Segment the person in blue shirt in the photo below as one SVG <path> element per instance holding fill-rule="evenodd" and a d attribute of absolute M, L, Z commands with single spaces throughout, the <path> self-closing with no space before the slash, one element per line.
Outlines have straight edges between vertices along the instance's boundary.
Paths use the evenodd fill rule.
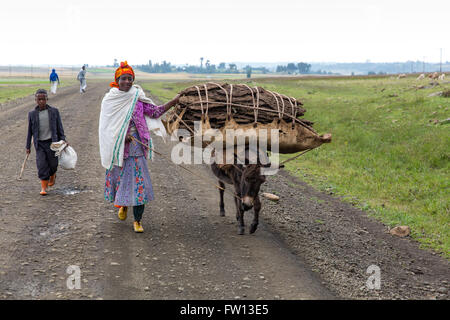
<path fill-rule="evenodd" d="M 49 80 L 50 78 L 51 87 L 50 92 L 54 94 L 56 94 L 57 87 L 60 83 L 59 77 L 58 76 L 54 69 L 52 69 L 52 74 L 51 72 Z"/>

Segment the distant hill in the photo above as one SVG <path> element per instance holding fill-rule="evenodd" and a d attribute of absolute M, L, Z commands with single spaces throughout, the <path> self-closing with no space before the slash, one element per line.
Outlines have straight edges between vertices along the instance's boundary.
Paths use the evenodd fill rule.
<path fill-rule="evenodd" d="M 338 73 L 344 75 L 367 75 L 369 72 L 374 73 L 385 73 L 389 74 L 404 73 L 411 73 L 432 72 L 439 71 L 439 63 L 424 63 L 421 61 L 408 61 L 404 62 L 380 63 L 365 62 L 361 63 L 356 62 L 352 63 L 326 62 L 316 63 L 318 62 L 305 62 L 311 64 L 311 73 L 317 73 L 318 71 L 325 72 Z M 290 61 L 288 62 L 277 62 L 273 63 L 255 62 L 231 62 L 236 64 L 238 69 L 242 69 L 249 65 L 253 67 L 265 67 L 272 72 L 275 72 L 277 65 L 286 65 L 291 62 L 297 63 L 302 61 Z M 450 72 L 450 61 L 442 62 L 442 72 Z"/>

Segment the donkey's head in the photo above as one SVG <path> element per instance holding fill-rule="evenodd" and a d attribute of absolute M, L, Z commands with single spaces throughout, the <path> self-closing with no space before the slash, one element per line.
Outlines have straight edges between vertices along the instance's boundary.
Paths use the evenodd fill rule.
<path fill-rule="evenodd" d="M 242 201 L 242 206 L 245 211 L 251 209 L 253 206 L 254 201 L 258 194 L 260 189 L 261 184 L 266 181 L 266 176 L 261 174 L 261 169 L 262 165 L 258 164 L 250 164 L 252 165 L 243 166 L 240 184 L 240 188 Z"/>

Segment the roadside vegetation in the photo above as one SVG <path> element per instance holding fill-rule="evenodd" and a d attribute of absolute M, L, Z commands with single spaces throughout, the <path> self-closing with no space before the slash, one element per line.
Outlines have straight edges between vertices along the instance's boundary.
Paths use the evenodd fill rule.
<path fill-rule="evenodd" d="M 331 132 L 333 136 L 332 143 L 324 145 L 287 164 L 286 170 L 321 190 L 332 194 L 359 207 L 389 226 L 408 225 L 411 229 L 411 236 L 422 244 L 450 259 L 450 98 L 429 95 L 434 93 L 449 90 L 450 84 L 444 80 L 437 86 L 431 86 L 429 79 L 418 81 L 411 77 L 403 79 L 387 76 L 349 77 L 274 78 L 232 81 L 238 83 L 244 82 L 251 86 L 259 86 L 302 100 L 307 111 L 304 118 L 315 122 L 314 127 L 320 134 Z M 141 82 L 142 86 L 164 102 L 170 99 L 186 87 L 202 82 L 184 81 L 180 82 Z M 281 155 L 281 160 L 289 158 L 294 155 Z"/>
<path fill-rule="evenodd" d="M 50 84 L 48 79 L 44 78 L 8 78 L 0 78 L 0 104 L 6 103 L 10 101 L 30 95 L 35 93 L 37 89 L 42 88 L 47 89 L 45 90 L 50 91 Z M 75 81 L 77 80 L 70 79 L 61 78 L 60 81 L 61 84 L 59 88 L 72 85 L 79 82 Z"/>

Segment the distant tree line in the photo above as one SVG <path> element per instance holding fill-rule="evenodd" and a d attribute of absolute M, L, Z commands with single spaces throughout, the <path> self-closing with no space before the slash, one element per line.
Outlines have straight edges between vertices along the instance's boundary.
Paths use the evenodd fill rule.
<path fill-rule="evenodd" d="M 279 73 L 285 73 L 292 74 L 296 73 L 305 74 L 309 74 L 311 71 L 311 64 L 303 63 L 305 62 L 301 62 L 296 64 L 294 63 L 289 63 L 286 65 L 278 65 L 276 68 L 276 72 Z"/>
<path fill-rule="evenodd" d="M 148 65 L 140 65 L 136 66 L 136 68 L 142 71 L 150 73 L 166 73 L 175 72 L 176 67 L 171 65 L 171 63 L 164 60 L 162 63 L 155 63 L 154 65 L 150 59 Z"/>
<path fill-rule="evenodd" d="M 371 75 L 384 75 L 388 74 L 385 72 L 381 72 L 383 71 L 377 72 L 379 73 L 372 71 L 370 71 L 366 74 Z M 354 75 L 354 72 L 352 72 L 352 75 Z"/>
<path fill-rule="evenodd" d="M 439 71 L 440 67 L 440 63 L 429 63 L 417 60 L 417 61 L 374 63 L 369 61 L 361 63 L 312 63 L 312 69 L 317 70 L 321 69 L 330 71 L 334 73 L 361 75 L 371 75 L 378 74 L 376 75 L 406 73 L 413 73 L 432 72 Z M 450 62 L 448 61 L 442 63 L 442 72 L 450 71 Z"/>
<path fill-rule="evenodd" d="M 254 74 L 266 74 L 274 72 L 284 74 L 310 74 L 333 75 L 343 74 L 362 75 L 375 75 L 418 72 L 433 72 L 439 70 L 440 65 L 435 63 L 426 63 L 422 61 L 413 61 L 389 63 L 373 63 L 369 61 L 362 63 L 308 63 L 302 62 L 296 63 L 292 62 L 285 65 L 268 64 L 264 67 L 255 67 L 248 65 L 222 62 L 216 65 L 211 63 L 210 60 L 200 57 L 200 65 L 173 65 L 169 62 L 165 61 L 158 63 L 153 63 L 151 60 L 146 64 L 136 66 L 136 68 L 142 71 L 152 73 L 160 73 L 181 72 L 205 74 L 212 73 L 226 73 L 245 74 L 250 77 Z M 442 64 L 442 71 L 450 71 L 450 62 L 447 61 Z M 118 66 L 117 60 L 114 60 L 114 67 Z"/>
<path fill-rule="evenodd" d="M 238 69 L 237 65 L 234 63 L 228 63 L 222 62 L 217 65 L 210 63 L 210 60 L 205 60 L 207 61 L 203 64 L 204 58 L 200 58 L 200 66 L 196 65 L 191 65 L 187 64 L 182 66 L 176 66 L 171 64 L 170 62 L 164 61 L 161 63 L 153 63 L 150 59 L 148 64 L 138 65 L 135 67 L 139 70 L 150 73 L 167 73 L 176 72 L 199 73 L 236 73 L 234 74 L 242 73 L 246 73 L 248 78 L 252 77 L 251 76 L 252 72 L 266 74 L 270 72 L 266 67 L 252 67 L 249 65 L 242 69 Z M 117 63 L 115 60 L 114 67 Z"/>
<path fill-rule="evenodd" d="M 164 60 L 162 63 L 153 63 L 150 59 L 148 64 L 138 65 L 135 67 L 139 70 L 150 73 L 167 73 L 176 72 L 199 73 L 236 73 L 234 74 L 245 73 L 249 79 L 253 73 L 267 74 L 271 72 L 267 67 L 253 67 L 248 65 L 239 70 L 235 63 L 228 63 L 222 62 L 217 65 L 211 64 L 209 59 L 203 65 L 203 56 L 200 60 L 200 66 L 187 64 L 182 66 L 176 66 Z M 320 70 L 313 72 L 311 69 L 311 64 L 302 62 L 298 63 L 289 63 L 286 65 L 278 65 L 274 71 L 277 73 L 298 74 L 308 74 L 312 73 L 321 74 L 330 74 L 332 73 Z M 116 60 L 114 65 L 116 65 Z"/>
<path fill-rule="evenodd" d="M 199 73 L 241 73 L 248 72 L 247 69 L 240 71 L 235 63 L 229 63 L 228 65 L 224 62 L 219 63 L 217 66 L 215 64 L 211 64 L 210 60 L 206 60 L 205 64 L 203 66 L 203 59 L 202 57 L 200 66 L 196 65 L 191 65 L 187 64 L 182 66 L 177 66 L 173 65 L 169 62 L 164 61 L 161 63 L 153 63 L 150 59 L 148 64 L 142 65 L 137 65 L 136 68 L 142 71 L 150 73 L 165 73 L 176 72 Z M 253 68 L 255 70 L 259 68 Z"/>

